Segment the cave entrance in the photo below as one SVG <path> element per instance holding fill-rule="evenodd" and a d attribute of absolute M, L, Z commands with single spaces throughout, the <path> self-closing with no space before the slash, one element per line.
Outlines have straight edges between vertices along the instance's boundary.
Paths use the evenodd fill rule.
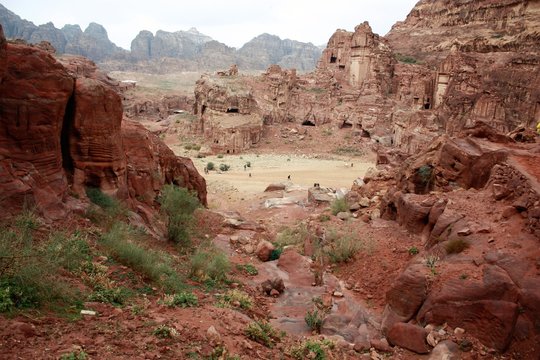
<path fill-rule="evenodd" d="M 205 112 L 207 107 L 206 105 L 202 105 L 201 110 L 201 116 L 204 115 Z"/>
<path fill-rule="evenodd" d="M 337 57 L 332 54 L 330 58 L 330 63 L 336 63 L 337 59 Z"/>
<path fill-rule="evenodd" d="M 239 109 L 234 107 L 229 107 L 231 108 L 227 108 L 226 113 L 239 113 Z"/>
<path fill-rule="evenodd" d="M 424 104 L 424 109 L 427 110 L 431 109 L 431 99 L 429 98 L 427 98 L 425 103 Z"/>
<path fill-rule="evenodd" d="M 371 138 L 371 136 L 369 132 L 370 131 L 368 131 L 364 129 L 362 129 L 361 137 L 367 138 Z"/>
<path fill-rule="evenodd" d="M 314 121 L 309 120 L 305 120 L 302 122 L 302 126 L 315 126 L 315 125 Z"/>

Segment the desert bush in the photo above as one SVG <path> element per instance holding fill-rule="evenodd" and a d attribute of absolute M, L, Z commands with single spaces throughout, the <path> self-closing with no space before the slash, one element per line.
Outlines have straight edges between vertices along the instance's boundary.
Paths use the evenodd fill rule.
<path fill-rule="evenodd" d="M 253 305 L 253 300 L 250 295 L 243 291 L 237 289 L 233 289 L 228 291 L 222 295 L 218 305 L 228 307 L 236 305 L 243 309 L 251 309 Z"/>
<path fill-rule="evenodd" d="M 236 265 L 237 269 L 243 271 L 249 275 L 256 276 L 254 275 L 258 275 L 258 271 L 256 267 L 254 265 L 250 264 L 240 264 Z"/>
<path fill-rule="evenodd" d="M 210 280 L 218 282 L 226 280 L 228 272 L 230 271 L 230 264 L 226 255 L 222 252 L 216 249 L 203 249 L 205 248 L 197 250 L 191 257 L 190 262 L 191 265 L 190 272 L 191 277 L 197 280 L 202 281 Z"/>
<path fill-rule="evenodd" d="M 332 230 L 328 231 L 327 234 L 326 239 L 329 245 L 325 249 L 325 254 L 331 262 L 336 263 L 341 263 L 346 262 L 354 256 L 356 252 L 365 247 L 365 243 L 360 239 L 355 238 L 352 234 L 339 234 L 336 230 Z"/>
<path fill-rule="evenodd" d="M 116 217 L 124 215 L 127 213 L 127 209 L 123 206 L 121 202 L 114 198 L 104 193 L 98 188 L 88 187 L 86 190 L 86 194 L 90 201 L 98 206 L 103 209 L 108 216 L 112 217 Z"/>
<path fill-rule="evenodd" d="M 60 356 L 59 360 L 84 360 L 88 359 L 88 355 L 83 351 L 82 350 L 78 351 L 73 351 L 69 353 L 64 354 Z"/>
<path fill-rule="evenodd" d="M 445 245 L 445 249 L 448 255 L 449 254 L 455 254 L 460 253 L 466 249 L 470 247 L 470 246 L 469 242 L 462 238 L 456 238 L 448 241 Z"/>
<path fill-rule="evenodd" d="M 124 305 L 126 301 L 131 295 L 131 291 L 126 288 L 122 287 L 96 287 L 93 292 L 89 295 L 88 300 L 91 301 L 106 303 L 109 303 L 117 306 Z"/>
<path fill-rule="evenodd" d="M 219 168 L 221 171 L 225 171 L 224 172 L 229 170 L 230 169 L 230 165 L 222 163 L 223 164 L 220 164 Z"/>
<path fill-rule="evenodd" d="M 321 340 L 315 340 L 309 339 L 296 346 L 291 348 L 290 354 L 294 359 L 299 360 L 307 359 L 307 358 L 315 360 L 327 360 L 327 351 L 334 348 L 334 343 L 327 339 Z"/>
<path fill-rule="evenodd" d="M 218 158 L 220 159 L 224 157 L 224 155 L 222 154 L 218 154 L 217 157 Z"/>
<path fill-rule="evenodd" d="M 341 198 L 339 199 L 335 199 L 331 204 L 331 211 L 334 216 L 341 212 L 345 212 L 349 211 L 347 202 L 345 198 Z"/>
<path fill-rule="evenodd" d="M 419 251 L 417 247 L 415 246 L 413 246 L 408 249 L 408 253 L 411 255 L 415 255 L 419 253 Z"/>
<path fill-rule="evenodd" d="M 165 325 L 161 325 L 159 326 L 153 330 L 152 334 L 157 337 L 163 339 L 168 338 L 172 338 L 178 335 L 178 333 L 175 329 Z"/>
<path fill-rule="evenodd" d="M 272 348 L 274 344 L 280 341 L 280 337 L 278 333 L 269 323 L 262 321 L 256 321 L 249 324 L 245 331 L 246 336 L 251 339 L 267 347 Z"/>
<path fill-rule="evenodd" d="M 57 302 L 62 303 L 68 303 L 74 301 L 78 298 L 77 292 L 66 282 L 61 279 L 59 274 L 62 267 L 70 271 L 80 267 L 85 255 L 76 256 L 68 261 L 64 252 L 71 253 L 69 244 L 78 242 L 71 237 L 55 235 L 38 242 L 34 242 L 32 231 L 37 227 L 35 218 L 28 214 L 23 214 L 14 220 L 14 229 L 0 228 L 0 312 L 6 312 L 18 308 L 35 308 L 47 303 Z M 57 246 L 62 243 L 67 246 Z"/>
<path fill-rule="evenodd" d="M 301 223 L 296 226 L 283 228 L 277 235 L 274 244 L 276 247 L 283 248 L 286 246 L 303 244 L 305 239 L 312 235 L 308 229 L 306 224 Z"/>
<path fill-rule="evenodd" d="M 197 296 L 193 293 L 184 291 L 176 294 L 170 295 L 166 295 L 163 302 L 170 307 L 180 307 L 184 308 L 189 307 L 196 307 L 198 304 L 198 300 Z"/>
<path fill-rule="evenodd" d="M 190 233 L 193 221 L 193 214 L 200 205 L 199 201 L 196 195 L 185 188 L 174 186 L 176 185 L 164 185 L 159 200 L 161 204 L 161 210 L 168 216 L 168 236 L 169 240 L 187 247 L 191 246 Z"/>
<path fill-rule="evenodd" d="M 134 229 L 123 223 L 118 222 L 113 225 L 111 229 L 100 237 L 100 242 L 113 257 L 122 264 L 131 268 L 141 273 L 149 279 L 162 287 L 167 291 L 176 292 L 185 289 L 185 284 L 172 265 L 172 261 L 168 255 L 161 252 L 145 249 L 132 240 L 139 235 Z"/>
<path fill-rule="evenodd" d="M 411 56 L 397 53 L 399 54 L 396 54 L 396 59 L 400 62 L 408 64 L 414 64 L 418 63 L 418 60 Z"/>
<path fill-rule="evenodd" d="M 315 332 L 320 333 L 321 326 L 324 319 L 323 314 L 318 311 L 318 309 L 313 309 L 315 310 L 311 311 L 308 310 L 305 316 L 305 321 L 308 326 L 312 331 L 317 331 Z"/>
<path fill-rule="evenodd" d="M 206 169 L 210 171 L 215 169 L 215 164 L 212 162 L 208 162 L 206 166 Z"/>

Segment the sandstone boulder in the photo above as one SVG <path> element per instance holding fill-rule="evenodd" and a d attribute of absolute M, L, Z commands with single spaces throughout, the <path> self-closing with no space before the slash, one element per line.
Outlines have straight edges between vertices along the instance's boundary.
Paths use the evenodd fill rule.
<path fill-rule="evenodd" d="M 271 253 L 275 250 L 275 246 L 270 242 L 266 240 L 261 240 L 257 245 L 255 251 L 255 253 L 260 260 L 264 262 L 270 260 Z"/>
<path fill-rule="evenodd" d="M 408 323 L 395 323 L 389 330 L 387 336 L 389 342 L 394 345 L 402 347 L 420 354 L 424 354 L 429 353 L 430 350 L 426 342 L 427 331 L 420 326 Z"/>

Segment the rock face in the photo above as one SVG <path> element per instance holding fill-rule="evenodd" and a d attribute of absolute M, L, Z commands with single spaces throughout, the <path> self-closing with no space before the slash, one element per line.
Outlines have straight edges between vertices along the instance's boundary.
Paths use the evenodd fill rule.
<path fill-rule="evenodd" d="M 0 120 L 1 164 L 0 203 L 6 214 L 19 212 L 24 205 L 35 206 L 46 218 L 57 219 L 66 215 L 65 201 L 70 187 L 72 191 L 84 196 L 85 186 L 99 187 L 105 192 L 136 203 L 140 195 L 149 205 L 154 200 L 161 185 L 165 183 L 174 183 L 196 191 L 202 203 L 206 204 L 206 184 L 188 159 L 177 158 L 163 143 L 151 135 L 141 127 L 127 125 L 125 129 L 127 141 L 123 141 L 122 116 L 122 104 L 119 96 L 106 76 L 96 71 L 95 65 L 87 60 L 79 58 L 63 58 L 64 67 L 47 52 L 31 46 L 16 44 L 6 44 L 4 38 L 0 36 L 0 84 L 2 116 Z M 152 176 L 152 182 L 144 181 Z M 156 160 L 149 165 L 148 159 Z"/>
<path fill-rule="evenodd" d="M 409 14 L 405 21 L 396 23 L 386 37 L 392 47 L 397 53 L 414 56 L 421 60 L 443 59 L 453 47 L 481 52 L 487 52 L 496 49 L 503 51 L 519 51 L 538 44 L 540 24 L 537 19 L 540 12 L 539 3 L 527 1 L 503 0 L 496 1 L 482 0 L 478 1 L 468 0 L 460 0 L 451 2 L 422 0 L 418 2 Z"/>
<path fill-rule="evenodd" d="M 67 191 L 67 182 L 63 170 L 61 136 L 66 108 L 74 88 L 74 80 L 62 65 L 46 52 L 23 45 L 6 44 L 4 39 L 1 58 L 7 59 L 7 66 L 1 76 L 0 91 L 0 105 L 2 112 L 0 128 L 1 145 L 0 149 L 2 168 L 1 204 L 4 211 L 18 213 L 24 205 L 36 206 L 54 218 L 63 216 L 61 202 Z"/>

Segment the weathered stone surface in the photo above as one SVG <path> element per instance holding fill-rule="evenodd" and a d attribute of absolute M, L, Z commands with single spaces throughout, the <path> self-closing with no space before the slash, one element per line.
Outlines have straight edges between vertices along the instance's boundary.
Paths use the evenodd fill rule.
<path fill-rule="evenodd" d="M 389 330 L 387 335 L 388 341 L 394 345 L 402 347 L 420 354 L 424 354 L 429 352 L 429 348 L 426 342 L 427 331 L 423 328 L 409 323 L 395 323 Z"/>
<path fill-rule="evenodd" d="M 487 345 L 501 351 L 505 350 L 511 340 L 513 328 L 517 318 L 517 310 L 518 290 L 506 272 L 493 265 L 488 265 L 483 268 L 483 275 L 481 281 L 463 281 L 457 277 L 452 277 L 442 283 L 440 287 L 431 291 L 418 313 L 417 319 L 428 323 L 439 324 L 446 322 L 453 327 L 461 327 Z"/>
<path fill-rule="evenodd" d="M 49 54 L 43 51 L 23 45 L 4 43 L 0 50 L 0 59 L 7 59 L 7 66 L 1 76 L 0 89 L 0 105 L 2 112 L 0 119 L 0 161 L 1 165 L 0 204 L 6 214 L 19 212 L 24 204 L 36 206 L 39 211 L 45 213 L 52 218 L 63 217 L 61 202 L 67 191 L 67 180 L 63 171 L 61 136 L 67 102 L 73 92 L 74 80 L 60 64 Z"/>
<path fill-rule="evenodd" d="M 257 245 L 255 251 L 255 253 L 260 260 L 264 262 L 264 261 L 268 261 L 270 260 L 270 256 L 272 252 L 275 248 L 273 244 L 266 240 L 261 240 Z"/>
<path fill-rule="evenodd" d="M 382 324 L 383 332 L 388 330 L 392 327 L 394 323 L 399 321 L 404 322 L 408 321 L 415 315 L 422 305 L 426 297 L 428 268 L 424 264 L 418 263 L 410 266 L 402 273 L 396 279 L 390 289 L 386 294 L 387 303 L 383 317 Z"/>

